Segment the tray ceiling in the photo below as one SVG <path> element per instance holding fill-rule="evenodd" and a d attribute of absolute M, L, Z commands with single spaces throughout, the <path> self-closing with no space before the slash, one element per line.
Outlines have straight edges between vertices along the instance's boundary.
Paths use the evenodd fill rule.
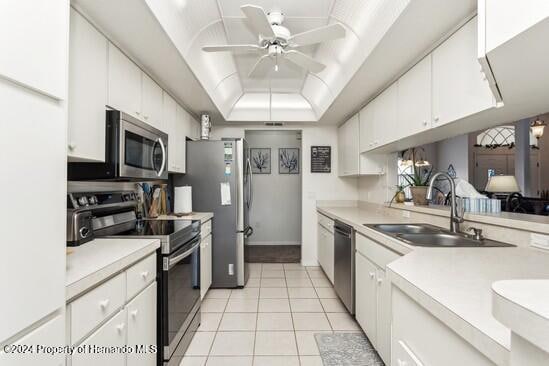
<path fill-rule="evenodd" d="M 214 103 L 227 121 L 317 121 L 321 117 L 398 16 L 411 0 L 311 0 L 307 1 L 301 0 L 172 0 L 162 1 L 146 0 L 148 5 Z M 282 11 L 285 16 L 284 25 L 294 34 L 338 22 L 348 30 L 345 38 L 299 49 L 327 66 L 320 74 L 311 74 L 282 60 L 278 73 L 273 70 L 264 78 L 255 78 L 247 76 L 259 56 L 252 54 L 208 53 L 201 51 L 203 45 L 257 43 L 257 36 L 250 28 L 241 10 L 241 5 L 250 4 L 262 6 L 265 11 Z"/>

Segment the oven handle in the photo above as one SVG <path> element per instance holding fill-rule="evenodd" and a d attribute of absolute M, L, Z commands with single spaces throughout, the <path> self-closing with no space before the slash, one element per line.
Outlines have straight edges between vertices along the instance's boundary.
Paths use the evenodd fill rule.
<path fill-rule="evenodd" d="M 161 138 L 158 138 L 157 142 L 159 143 L 162 151 L 162 163 L 159 172 L 156 174 L 160 177 L 163 173 L 165 168 L 166 158 L 166 150 L 163 142 Z"/>
<path fill-rule="evenodd" d="M 163 263 L 163 270 L 166 271 L 170 269 L 179 262 L 187 257 L 193 252 L 200 246 L 200 236 L 199 236 L 191 242 L 195 244 L 192 247 L 181 254 L 179 254 L 173 257 L 165 257 Z"/>

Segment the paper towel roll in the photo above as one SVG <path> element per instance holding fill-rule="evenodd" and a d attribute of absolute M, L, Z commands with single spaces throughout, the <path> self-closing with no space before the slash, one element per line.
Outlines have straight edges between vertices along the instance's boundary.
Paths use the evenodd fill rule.
<path fill-rule="evenodd" d="M 183 214 L 188 214 L 192 213 L 192 186 L 183 186 L 181 187 L 174 187 L 174 213 Z"/>

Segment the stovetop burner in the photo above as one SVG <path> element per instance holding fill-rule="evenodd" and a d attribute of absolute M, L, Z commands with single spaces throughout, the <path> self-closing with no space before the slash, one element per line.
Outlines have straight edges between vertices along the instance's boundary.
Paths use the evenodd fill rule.
<path fill-rule="evenodd" d="M 118 236 L 168 236 L 185 229 L 191 227 L 193 221 L 175 220 L 141 220 L 136 222 L 136 227 L 132 230 L 130 230 L 116 235 Z"/>

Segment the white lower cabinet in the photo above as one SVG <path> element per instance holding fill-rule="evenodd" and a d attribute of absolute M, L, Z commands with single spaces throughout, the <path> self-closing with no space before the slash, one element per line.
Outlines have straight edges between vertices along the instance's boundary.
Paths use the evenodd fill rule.
<path fill-rule="evenodd" d="M 356 270 L 355 275 L 356 280 L 355 301 L 355 312 L 356 319 L 364 331 L 373 346 L 377 346 L 377 294 L 376 275 L 377 267 L 373 264 L 360 253 L 357 251 L 355 261 Z"/>
<path fill-rule="evenodd" d="M 111 353 L 105 352 L 100 352 L 101 347 L 122 347 L 126 344 L 127 328 L 127 316 L 126 309 L 123 309 L 98 329 L 81 344 L 86 350 L 86 352 L 76 352 L 72 357 L 72 366 L 94 366 L 98 365 L 107 366 L 126 366 L 126 354 L 122 352 L 115 352 Z M 97 347 L 95 351 L 93 347 Z"/>
<path fill-rule="evenodd" d="M 156 363 L 156 353 L 151 352 L 150 346 L 156 346 L 157 316 L 157 285 L 155 281 L 152 284 L 126 305 L 127 315 L 127 345 L 133 347 L 137 351 L 127 355 L 127 365 L 136 366 L 154 366 Z M 141 348 L 143 352 L 138 352 Z"/>
<path fill-rule="evenodd" d="M 13 343 L 15 345 L 27 346 L 32 345 L 57 346 L 64 344 L 65 334 L 65 329 L 64 314 L 60 313 L 43 324 Z M 47 353 L 7 353 L 0 349 L 0 365 L 21 366 L 32 366 L 36 365 L 45 366 L 61 366 L 65 364 L 65 355 L 57 352 L 54 356 Z"/>
<path fill-rule="evenodd" d="M 323 270 L 330 281 L 334 284 L 334 237 L 333 233 L 322 224 L 320 222 L 317 229 L 318 233 L 317 244 L 318 245 L 317 249 L 318 261 Z M 331 227 L 333 227 L 333 223 L 332 221 Z"/>
<path fill-rule="evenodd" d="M 370 239 L 357 233 L 356 238 L 355 269 L 355 318 L 385 363 L 389 364 L 391 357 L 391 285 L 385 270 L 387 264 L 397 259 L 400 255 Z"/>
<path fill-rule="evenodd" d="M 212 235 L 207 233 L 207 236 L 201 240 L 200 249 L 200 283 L 201 299 L 203 299 L 210 287 L 212 282 Z"/>
<path fill-rule="evenodd" d="M 116 276 L 109 279 L 102 284 L 67 304 L 67 325 L 70 335 L 66 343 L 75 346 L 77 351 L 73 355 L 68 357 L 69 365 L 74 366 L 103 365 L 110 366 L 156 366 L 156 355 L 151 348 L 157 346 L 157 284 L 155 280 L 156 276 L 156 252 L 127 268 Z M 102 347 L 122 347 L 107 353 Z M 124 351 L 125 346 L 132 351 Z"/>
<path fill-rule="evenodd" d="M 392 285 L 391 299 L 392 303 L 392 356 L 391 365 L 400 366 L 412 366 L 433 365 L 456 366 L 472 365 L 477 366 L 495 366 L 492 362 L 466 341 L 398 288 Z"/>

